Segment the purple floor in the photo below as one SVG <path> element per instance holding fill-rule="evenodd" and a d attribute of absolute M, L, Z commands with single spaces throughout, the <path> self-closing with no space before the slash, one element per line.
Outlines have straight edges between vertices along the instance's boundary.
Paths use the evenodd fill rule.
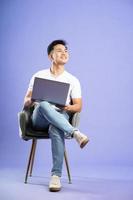
<path fill-rule="evenodd" d="M 23 170 L 7 169 L 0 169 L 0 200 L 22 200 L 20 199 L 27 200 L 31 199 L 34 200 L 54 200 L 69 200 L 73 199 L 84 200 L 133 200 L 133 178 L 131 173 L 131 177 L 129 170 L 122 170 L 123 175 L 120 177 L 118 172 L 115 178 L 115 173 L 111 172 L 114 175 L 107 178 L 107 174 L 104 169 L 104 176 L 102 179 L 97 173 L 96 176 L 98 177 L 94 177 L 94 170 L 91 177 L 86 177 L 72 176 L 72 184 L 68 184 L 67 177 L 63 175 L 62 180 L 62 184 L 63 186 L 61 192 L 52 193 L 48 191 L 48 187 L 49 177 L 44 176 L 39 173 L 28 179 L 28 184 L 23 183 L 24 178 L 24 174 Z M 102 172 L 101 175 L 102 177 Z"/>

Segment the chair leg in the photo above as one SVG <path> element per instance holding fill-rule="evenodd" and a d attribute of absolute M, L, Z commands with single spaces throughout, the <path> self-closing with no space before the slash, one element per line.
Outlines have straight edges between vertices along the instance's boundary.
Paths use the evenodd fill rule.
<path fill-rule="evenodd" d="M 35 143 L 36 140 L 34 139 L 33 138 L 30 152 L 27 168 L 25 178 L 25 182 L 23 183 L 27 183 L 27 180 L 29 172 L 30 166 L 31 168 L 31 163 L 33 156 L 34 149 Z"/>
<path fill-rule="evenodd" d="M 35 154 L 37 142 L 36 138 L 35 141 L 35 143 L 34 143 L 32 155 L 30 167 L 30 171 L 29 176 L 32 176 L 33 167 L 34 163 Z"/>
<path fill-rule="evenodd" d="M 67 156 L 66 149 L 64 152 L 64 157 L 67 171 L 69 182 L 69 184 L 73 183 L 71 181 L 71 177 L 69 167 Z"/>

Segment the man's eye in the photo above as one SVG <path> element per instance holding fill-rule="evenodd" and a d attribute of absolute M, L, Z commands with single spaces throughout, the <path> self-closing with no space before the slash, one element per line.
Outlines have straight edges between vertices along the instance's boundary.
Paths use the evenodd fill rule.
<path fill-rule="evenodd" d="M 55 52 L 64 53 L 65 51 L 65 53 L 69 52 L 67 50 L 63 51 L 62 50 L 58 50 Z"/>

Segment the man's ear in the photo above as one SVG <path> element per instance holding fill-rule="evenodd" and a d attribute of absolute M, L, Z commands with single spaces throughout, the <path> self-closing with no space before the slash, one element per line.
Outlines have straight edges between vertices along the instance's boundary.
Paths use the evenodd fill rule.
<path fill-rule="evenodd" d="M 51 61 L 53 60 L 53 55 L 50 53 L 48 56 Z"/>

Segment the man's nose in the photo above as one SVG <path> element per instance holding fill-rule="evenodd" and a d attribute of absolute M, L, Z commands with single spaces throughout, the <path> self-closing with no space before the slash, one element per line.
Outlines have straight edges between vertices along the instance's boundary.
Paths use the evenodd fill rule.
<path fill-rule="evenodd" d="M 62 54 L 65 55 L 66 53 L 66 51 L 62 51 Z"/>

